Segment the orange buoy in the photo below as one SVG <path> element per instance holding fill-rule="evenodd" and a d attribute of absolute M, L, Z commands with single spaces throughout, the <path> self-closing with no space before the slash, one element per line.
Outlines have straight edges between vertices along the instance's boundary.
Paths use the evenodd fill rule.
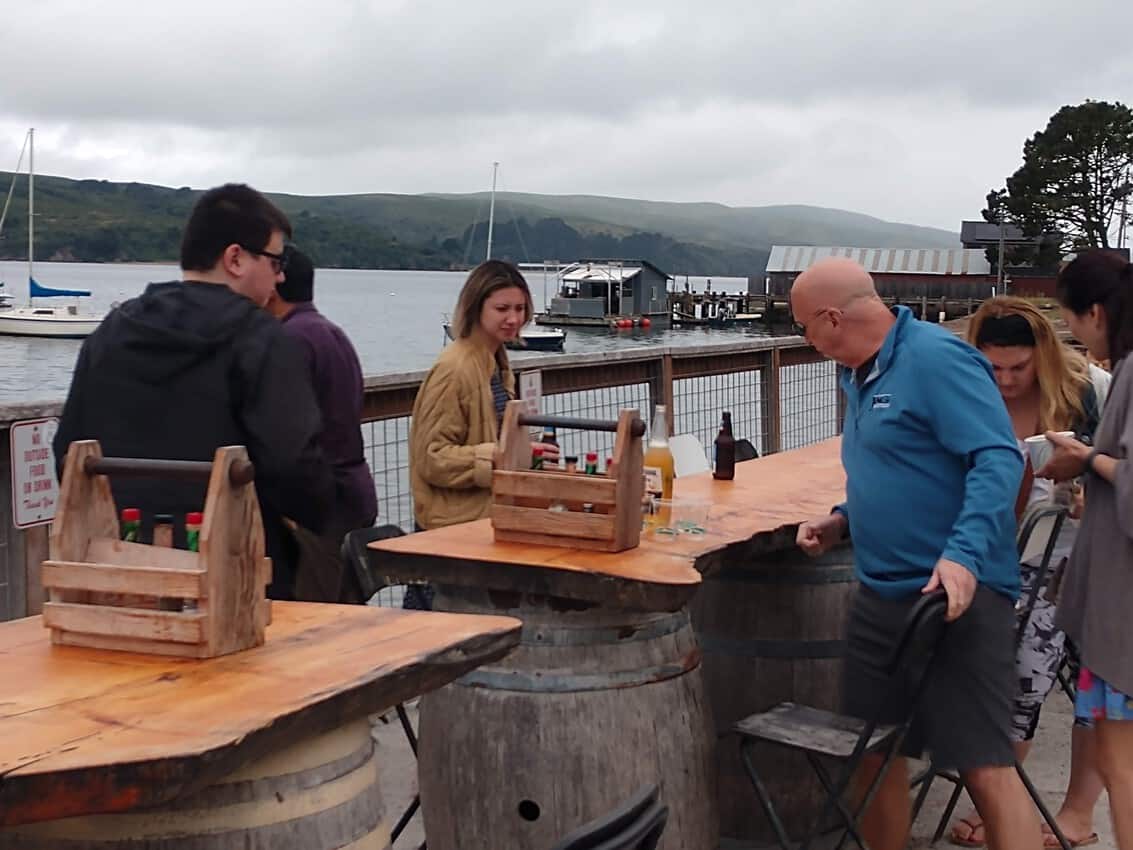
<path fill-rule="evenodd" d="M 649 328 L 651 325 L 651 320 L 647 317 L 642 317 L 640 321 L 641 327 L 645 328 Z"/>

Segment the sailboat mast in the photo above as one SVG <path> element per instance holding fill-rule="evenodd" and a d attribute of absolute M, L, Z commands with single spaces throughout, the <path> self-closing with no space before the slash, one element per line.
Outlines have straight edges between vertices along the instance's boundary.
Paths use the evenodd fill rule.
<path fill-rule="evenodd" d="M 34 128 L 30 128 L 28 132 L 29 154 L 29 183 L 28 212 L 28 266 L 29 292 L 33 277 L 34 249 Z"/>
<path fill-rule="evenodd" d="M 486 260 L 490 260 L 492 253 L 493 228 L 494 224 L 494 214 L 495 198 L 499 161 L 493 163 L 493 174 L 488 226 L 487 243 Z"/>

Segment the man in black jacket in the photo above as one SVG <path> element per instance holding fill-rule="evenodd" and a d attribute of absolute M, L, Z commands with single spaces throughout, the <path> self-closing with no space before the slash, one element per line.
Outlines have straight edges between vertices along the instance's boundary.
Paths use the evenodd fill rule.
<path fill-rule="evenodd" d="M 53 447 L 60 465 L 72 440 L 98 439 L 106 456 L 210 461 L 218 446 L 246 445 L 256 470 L 256 487 L 263 516 L 267 553 L 274 562 L 269 597 L 292 598 L 296 555 L 281 517 L 288 517 L 317 533 L 321 531 L 334 498 L 333 475 L 319 448 L 320 413 L 301 353 L 274 319 L 262 309 L 282 278 L 288 255 L 284 240 L 292 233 L 287 218 L 261 194 L 245 185 L 227 184 L 204 193 L 192 211 L 180 244 L 183 280 L 149 285 L 144 293 L 113 310 L 82 346 Z M 184 513 L 203 509 L 204 484 L 159 480 L 119 478 L 111 481 L 118 506 L 142 508 L 146 540 L 154 513 L 174 513 L 179 525 Z"/>

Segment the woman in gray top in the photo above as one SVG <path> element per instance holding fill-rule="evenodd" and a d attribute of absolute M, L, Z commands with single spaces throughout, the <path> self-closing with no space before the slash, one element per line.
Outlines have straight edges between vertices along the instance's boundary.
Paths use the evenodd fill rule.
<path fill-rule="evenodd" d="M 1110 252 L 1092 251 L 1080 255 L 1059 275 L 1058 296 L 1069 329 L 1097 359 L 1109 358 L 1114 365 L 1110 392 L 1093 447 L 1049 432 L 1045 435 L 1057 447 L 1050 462 L 1035 474 L 1061 481 L 1085 475 L 1085 510 L 1060 594 L 1056 623 L 1079 648 L 1082 664 L 1075 715 L 1096 725 L 1096 759 L 1109 795 L 1118 846 L 1123 850 L 1133 850 L 1133 623 L 1133 469 L 1128 453 L 1133 444 L 1133 369 L 1126 356 L 1133 348 L 1133 265 Z"/>

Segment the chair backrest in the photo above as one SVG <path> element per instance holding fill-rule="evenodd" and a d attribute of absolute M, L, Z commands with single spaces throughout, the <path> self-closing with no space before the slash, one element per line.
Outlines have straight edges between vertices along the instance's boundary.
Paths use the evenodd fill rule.
<path fill-rule="evenodd" d="M 735 440 L 736 462 L 741 462 L 759 458 L 759 454 L 750 440 L 743 438 Z"/>
<path fill-rule="evenodd" d="M 369 565 L 369 551 L 366 544 L 374 541 L 404 535 L 404 531 L 396 525 L 384 525 L 375 527 L 354 530 L 346 534 L 342 546 L 342 557 L 353 571 L 362 594 L 363 601 L 368 600 L 381 589 Z"/>
<path fill-rule="evenodd" d="M 1017 550 L 1020 560 L 1029 560 L 1029 556 L 1045 549 L 1053 550 L 1053 545 L 1069 512 L 1068 506 L 1053 503 L 1033 505 L 1023 513 L 1016 535 Z"/>
<path fill-rule="evenodd" d="M 898 747 L 908 729 L 923 690 L 935 651 L 944 633 L 947 596 L 943 589 L 921 597 L 910 610 L 901 634 L 886 663 L 885 669 L 889 679 L 886 696 L 878 704 L 874 716 L 868 719 L 850 760 L 855 760 L 861 755 L 879 725 L 884 712 L 902 695 L 907 695 L 902 701 L 907 705 L 907 713 L 900 723 L 904 728 L 897 741 Z"/>
<path fill-rule="evenodd" d="M 697 437 L 691 434 L 679 434 L 670 438 L 669 443 L 674 463 L 674 473 L 676 478 L 709 471 L 710 468 L 704 448 Z"/>
<path fill-rule="evenodd" d="M 910 610 L 898 642 L 893 649 L 885 669 L 891 677 L 897 677 L 911 669 L 926 670 L 944 632 L 947 607 L 947 596 L 944 590 L 937 590 L 920 598 Z"/>
<path fill-rule="evenodd" d="M 553 850 L 654 850 L 664 829 L 669 810 L 658 802 L 658 787 L 653 785 L 641 788 L 629 799 L 607 814 L 578 828 L 554 846 Z"/>
<path fill-rule="evenodd" d="M 1041 551 L 1041 557 L 1029 593 L 1020 600 L 1020 612 L 1018 617 L 1015 641 L 1017 647 L 1022 641 L 1040 594 L 1044 591 L 1050 580 L 1053 555 L 1062 528 L 1069 514 L 1069 507 L 1052 503 L 1031 507 L 1024 514 L 1017 533 L 1017 550 L 1021 561 L 1029 561 Z"/>

